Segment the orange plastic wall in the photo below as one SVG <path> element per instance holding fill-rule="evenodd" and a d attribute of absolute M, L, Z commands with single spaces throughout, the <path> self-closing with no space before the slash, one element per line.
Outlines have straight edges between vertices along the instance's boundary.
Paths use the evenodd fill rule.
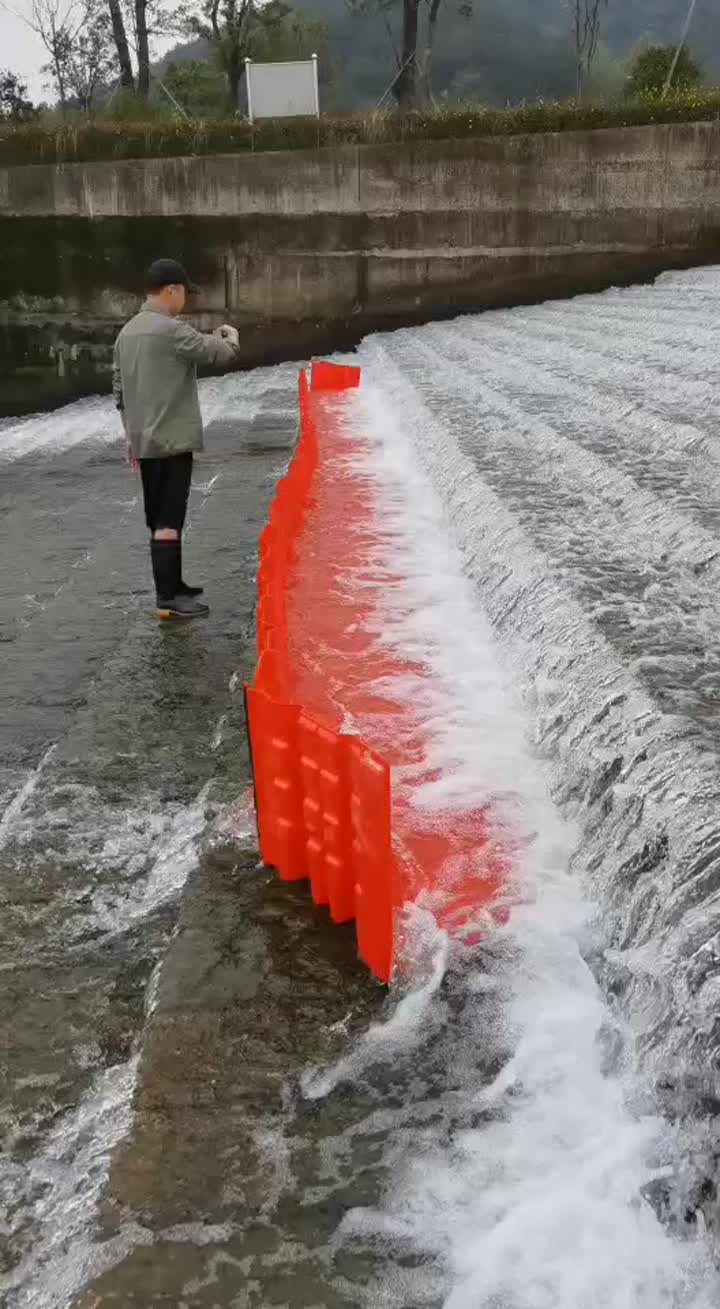
<path fill-rule="evenodd" d="M 505 879 L 507 839 L 494 831 L 492 815 L 483 808 L 427 808 L 416 802 L 418 789 L 437 780 L 425 722 L 406 693 L 399 700 L 393 688 L 413 677 L 421 687 L 432 673 L 384 642 L 377 596 L 395 581 L 383 556 L 383 527 L 361 459 L 368 442 L 351 425 L 346 392 L 360 385 L 360 371 L 316 362 L 309 380 L 300 374 L 300 434 L 296 454 L 278 489 L 261 541 L 258 586 L 258 664 L 253 686 L 247 694 L 262 859 L 288 880 L 309 879 L 315 903 L 328 906 L 335 922 L 356 921 L 359 954 L 380 980 L 388 982 L 393 964 L 393 931 L 398 909 L 423 897 L 441 927 L 468 940 L 480 908 L 499 917 L 498 891 Z M 348 719 L 354 727 L 352 736 L 342 730 Z"/>
<path fill-rule="evenodd" d="M 328 906 L 334 922 L 356 921 L 359 955 L 381 981 L 389 981 L 392 963 L 393 861 L 391 834 L 390 770 L 387 763 L 355 736 L 345 735 L 292 702 L 288 614 L 292 574 L 310 503 L 319 450 L 306 373 L 300 373 L 300 433 L 296 452 L 287 474 L 279 484 L 259 549 L 257 626 L 258 662 L 253 687 L 246 690 L 260 846 L 264 863 L 276 868 L 283 880 L 309 880 L 315 904 Z M 316 363 L 311 373 L 313 392 L 339 392 L 359 385 L 360 370 Z"/>

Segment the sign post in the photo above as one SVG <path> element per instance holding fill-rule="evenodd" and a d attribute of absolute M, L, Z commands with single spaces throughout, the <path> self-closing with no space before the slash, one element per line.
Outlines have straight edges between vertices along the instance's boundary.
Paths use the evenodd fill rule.
<path fill-rule="evenodd" d="M 252 60 L 249 56 L 245 58 L 246 80 L 248 111 L 248 116 L 250 123 L 254 122 L 252 95 L 252 87 L 251 70 Z"/>
<path fill-rule="evenodd" d="M 315 111 L 318 118 L 320 117 L 319 82 L 318 65 L 318 55 L 314 52 L 312 56 L 314 79 L 315 103 Z"/>

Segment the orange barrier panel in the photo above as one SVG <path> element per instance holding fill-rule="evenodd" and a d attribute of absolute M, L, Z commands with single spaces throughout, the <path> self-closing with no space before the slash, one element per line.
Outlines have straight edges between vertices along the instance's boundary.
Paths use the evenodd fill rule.
<path fill-rule="evenodd" d="M 328 729 L 295 706 L 278 702 L 250 687 L 246 691 L 261 852 L 265 863 L 276 868 L 284 881 L 309 880 L 315 904 L 326 905 L 335 924 L 357 920 L 358 949 L 361 957 L 381 980 L 389 981 L 392 956 L 392 894 L 393 868 L 390 813 L 390 776 L 388 766 L 359 740 Z"/>
<path fill-rule="evenodd" d="M 309 879 L 315 904 L 328 906 L 333 922 L 357 921 L 358 953 L 381 981 L 389 981 L 392 958 L 392 881 L 390 768 L 359 740 L 320 722 L 288 700 L 290 683 L 287 604 L 293 564 L 309 503 L 318 454 L 316 433 L 309 392 L 340 392 L 360 385 L 360 370 L 316 362 L 312 367 L 310 385 L 304 371 L 299 380 L 300 436 L 287 476 L 280 480 L 259 547 L 257 624 L 258 662 L 253 686 L 245 691 L 260 845 L 263 860 L 288 881 Z"/>
<path fill-rule="evenodd" d="M 311 368 L 311 392 L 337 393 L 360 387 L 361 373 L 360 368 L 332 364 L 322 361 L 313 361 Z"/>
<path fill-rule="evenodd" d="M 342 393 L 359 387 L 361 370 L 317 361 L 299 383 L 300 433 L 295 455 L 279 487 L 260 544 L 258 579 L 258 661 L 253 688 L 246 693 L 262 858 L 286 880 L 308 879 L 315 903 L 327 906 L 335 923 L 355 921 L 360 956 L 382 981 L 388 982 L 393 964 L 393 913 L 424 894 L 441 927 L 463 934 L 484 905 L 497 917 L 496 894 L 505 874 L 505 856 L 500 853 L 485 810 L 425 809 L 401 780 L 391 798 L 391 768 L 400 779 L 413 776 L 416 787 L 431 784 L 439 775 L 428 763 L 426 729 L 407 695 L 396 704 L 390 689 L 414 677 L 422 687 L 426 669 L 384 645 L 378 630 L 377 588 L 393 584 L 384 564 L 375 565 L 383 536 L 367 478 L 355 457 L 364 450 L 362 437 L 347 428 Z M 342 731 L 348 714 L 359 736 Z"/>

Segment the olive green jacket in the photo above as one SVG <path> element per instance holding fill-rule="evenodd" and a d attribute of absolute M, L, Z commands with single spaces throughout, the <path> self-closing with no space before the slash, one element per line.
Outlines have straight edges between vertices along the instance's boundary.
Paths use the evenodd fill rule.
<path fill-rule="evenodd" d="M 198 364 L 221 366 L 231 364 L 236 358 L 235 347 L 218 336 L 201 334 L 186 322 L 173 318 L 144 305 L 140 312 L 127 323 L 118 336 L 114 349 L 113 392 L 133 454 L 138 459 L 198 451 L 203 448 L 203 428 L 198 396 L 196 372 Z"/>

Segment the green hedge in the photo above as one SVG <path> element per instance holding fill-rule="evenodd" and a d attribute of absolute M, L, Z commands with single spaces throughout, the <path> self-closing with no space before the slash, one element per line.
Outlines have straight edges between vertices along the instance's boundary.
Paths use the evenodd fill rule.
<path fill-rule="evenodd" d="M 250 151 L 267 151 L 362 143 L 398 143 L 410 140 L 440 140 L 646 125 L 656 123 L 711 121 L 720 119 L 720 88 L 700 89 L 677 93 L 664 99 L 647 96 L 630 101 L 581 103 L 537 102 L 499 110 L 480 106 L 455 107 L 442 110 L 358 117 L 279 120 L 252 126 L 244 119 L 191 121 L 176 117 L 139 123 L 108 120 L 75 120 L 59 126 L 32 124 L 14 128 L 0 124 L 0 164 L 12 164 L 187 156 Z"/>

